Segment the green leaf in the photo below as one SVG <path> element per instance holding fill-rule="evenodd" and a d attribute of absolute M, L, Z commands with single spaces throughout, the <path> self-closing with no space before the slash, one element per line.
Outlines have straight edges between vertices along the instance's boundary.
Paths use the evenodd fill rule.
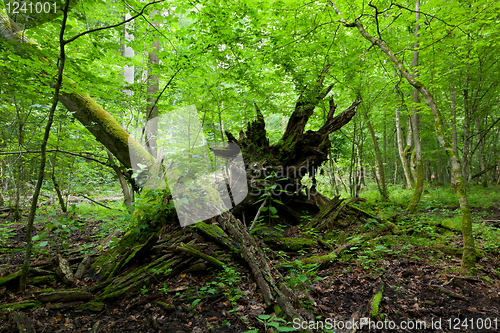
<path fill-rule="evenodd" d="M 278 328 L 280 324 L 277 322 L 270 322 L 266 325 L 276 328 Z"/>

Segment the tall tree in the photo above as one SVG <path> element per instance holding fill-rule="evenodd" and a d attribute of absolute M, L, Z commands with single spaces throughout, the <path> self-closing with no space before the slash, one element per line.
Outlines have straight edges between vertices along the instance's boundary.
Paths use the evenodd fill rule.
<path fill-rule="evenodd" d="M 419 113 L 419 105 L 420 101 L 418 89 L 413 88 L 413 102 L 412 106 L 413 112 L 410 117 L 411 119 L 414 147 L 416 170 L 415 186 L 412 198 L 407 209 L 409 213 L 414 213 L 420 200 L 424 184 L 424 169 L 422 157 L 422 152 L 420 136 Z M 416 0 L 415 6 L 416 20 L 414 34 L 415 38 L 414 47 L 414 53 L 411 65 L 413 69 L 413 76 L 418 77 L 419 54 L 418 50 L 419 46 L 419 31 L 420 9 L 420 0 Z"/>
<path fill-rule="evenodd" d="M 389 48 L 381 38 L 376 38 L 368 33 L 361 22 L 357 20 L 351 23 L 346 22 L 340 10 L 330 1 L 331 6 L 340 17 L 345 27 L 353 27 L 357 29 L 363 38 L 379 48 L 393 63 L 410 85 L 417 89 L 424 97 L 427 104 L 431 110 L 434 117 L 435 132 L 438 141 L 446 153 L 452 166 L 452 173 L 456 175 L 457 185 L 456 190 L 460 205 L 462 220 L 462 232 L 464 247 L 461 266 L 461 273 L 467 275 L 475 275 L 475 270 L 476 256 L 473 236 L 472 235 L 472 223 L 470 206 L 468 202 L 466 187 L 464 181 L 462 171 L 462 166 L 459 157 L 454 151 L 443 125 L 443 118 L 434 98 L 428 88 L 422 83 L 416 80 L 414 76 L 408 71 L 404 65 Z M 378 15 L 378 9 L 375 7 L 376 15 Z"/>

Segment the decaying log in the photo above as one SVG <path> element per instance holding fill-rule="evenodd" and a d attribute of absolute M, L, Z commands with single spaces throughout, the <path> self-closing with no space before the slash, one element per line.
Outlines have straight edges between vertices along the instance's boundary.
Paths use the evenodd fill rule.
<path fill-rule="evenodd" d="M 73 308 L 82 304 L 84 302 L 80 301 L 72 301 L 70 302 L 64 302 L 50 303 L 46 304 L 46 306 L 45 307 L 50 310 L 57 310 L 68 309 Z"/>
<path fill-rule="evenodd" d="M 43 293 L 36 295 L 37 299 L 43 302 L 65 302 L 80 301 L 84 301 L 92 299 L 92 293 L 81 290 L 61 290 L 58 291 Z"/>
<path fill-rule="evenodd" d="M 297 312 L 292 302 L 298 303 L 298 297 L 286 285 L 283 281 L 282 275 L 269 263 L 270 261 L 267 256 L 244 225 L 230 213 L 227 212 L 218 217 L 218 219 L 223 229 L 234 239 L 240 244 L 241 254 L 250 267 L 257 283 L 262 293 L 265 302 L 268 307 L 273 307 L 277 303 L 281 308 L 286 317 L 290 320 L 297 318 L 302 322 L 304 320 L 301 315 Z"/>
<path fill-rule="evenodd" d="M 73 286 L 75 282 L 75 277 L 74 279 L 73 273 L 70 267 L 69 262 L 65 259 L 59 254 L 58 257 L 59 264 L 57 269 L 56 270 L 57 275 L 62 279 L 63 283 L 69 286 Z"/>
<path fill-rule="evenodd" d="M 369 303 L 368 304 L 368 308 L 370 312 L 369 314 L 371 318 L 371 319 L 375 320 L 376 319 L 378 315 L 380 302 L 381 302 L 384 288 L 384 283 L 380 280 L 378 286 L 374 288 L 374 293 Z"/>
<path fill-rule="evenodd" d="M 80 280 L 88 269 L 90 267 L 91 263 L 90 257 L 88 253 L 86 254 L 85 254 L 84 258 L 81 263 L 80 263 L 74 276 L 75 278 Z"/>
<path fill-rule="evenodd" d="M 293 261 L 285 263 L 275 265 L 276 269 L 287 269 L 295 267 L 299 265 L 310 264 L 317 264 L 322 267 L 326 267 L 334 262 L 342 252 L 354 246 L 364 242 L 369 239 L 374 238 L 372 237 L 376 234 L 372 232 L 371 233 L 367 233 L 360 236 L 351 240 L 347 243 L 341 246 L 327 254 L 326 255 L 312 256 L 302 259 L 299 264 L 297 261 Z"/>
<path fill-rule="evenodd" d="M 176 275 L 180 273 L 193 262 L 193 257 L 183 258 L 183 256 L 177 256 L 174 254 L 168 254 L 157 259 L 148 265 L 138 269 L 128 271 L 114 278 L 104 282 L 94 289 L 93 292 L 102 289 L 102 293 L 97 296 L 95 300 L 101 302 L 117 299 L 126 295 L 137 292 L 145 285 L 149 285 Z"/>
<path fill-rule="evenodd" d="M 449 296 L 450 297 L 457 299 L 462 300 L 466 302 L 470 302 L 470 298 L 450 290 L 442 286 L 436 285 L 431 285 L 431 287 Z"/>
<path fill-rule="evenodd" d="M 30 267 L 29 270 L 29 272 L 36 276 L 51 275 L 55 274 L 54 273 L 53 271 L 43 269 L 36 267 Z"/>
<path fill-rule="evenodd" d="M 2 206 L 1 208 L 0 206 L 0 213 L 9 212 L 13 210 L 11 207 L 6 206 Z"/>
<path fill-rule="evenodd" d="M 183 245 L 176 247 L 177 251 L 183 252 L 202 259 L 205 260 L 213 266 L 217 268 L 218 269 L 223 269 L 224 265 L 225 264 L 211 256 L 210 256 L 187 245 L 181 244 Z"/>

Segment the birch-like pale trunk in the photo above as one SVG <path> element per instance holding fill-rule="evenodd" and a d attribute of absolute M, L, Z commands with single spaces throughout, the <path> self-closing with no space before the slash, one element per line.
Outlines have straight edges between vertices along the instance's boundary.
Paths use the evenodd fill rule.
<path fill-rule="evenodd" d="M 422 83 L 417 80 L 397 57 L 389 48 L 383 40 L 376 38 L 368 33 L 359 21 L 348 23 L 342 18 L 342 14 L 338 8 L 330 1 L 333 8 L 341 18 L 341 21 L 345 27 L 355 27 L 363 37 L 373 45 L 378 46 L 383 53 L 389 58 L 407 81 L 411 85 L 419 91 L 425 99 L 426 103 L 431 110 L 434 117 L 435 133 L 438 141 L 447 154 L 452 167 L 452 174 L 454 174 L 457 184 L 456 190 L 459 201 L 462 219 L 462 232 L 464 247 L 460 272 L 465 275 L 475 275 L 475 271 L 476 256 L 473 236 L 472 235 L 472 225 L 470 205 L 469 206 L 462 170 L 462 166 L 459 158 L 453 149 L 447 136 L 443 126 L 443 119 L 440 111 L 429 89 Z"/>
<path fill-rule="evenodd" d="M 403 137 L 403 131 L 401 125 L 401 115 L 398 109 L 396 112 L 396 121 L 397 139 L 399 155 L 401 160 L 406 181 L 406 185 L 407 189 L 412 188 L 412 184 L 413 180 L 410 168 L 410 165 L 408 157 L 407 150 L 405 149 L 405 145 Z"/>
<path fill-rule="evenodd" d="M 376 163 L 375 170 L 375 174 L 377 185 L 383 201 L 389 201 L 389 197 L 388 194 L 386 181 L 385 176 L 385 167 L 383 161 L 383 159 L 375 132 L 371 123 L 367 112 L 365 112 L 364 115 L 366 119 L 368 128 L 374 145 L 375 157 Z"/>
<path fill-rule="evenodd" d="M 456 116 L 456 103 L 455 88 L 452 84 L 450 87 L 450 110 L 451 114 L 452 136 L 452 147 L 458 157 L 458 137 L 457 133 Z M 451 176 L 451 187 L 454 188 L 456 187 L 456 181 L 455 176 L 453 173 Z"/>
<path fill-rule="evenodd" d="M 412 214 L 414 213 L 420 200 L 424 185 L 424 170 L 422 158 L 421 139 L 420 141 L 419 111 L 418 106 L 420 102 L 419 92 L 415 87 L 413 90 L 413 107 L 412 105 L 413 112 L 410 117 L 412 125 L 412 129 L 415 149 L 414 149 L 416 169 L 415 176 L 415 183 L 413 195 L 407 208 L 407 211 Z M 414 71 L 413 75 L 417 78 L 417 70 L 419 55 L 418 50 L 419 44 L 418 40 L 420 12 L 419 13 L 420 0 L 416 0 L 415 10 L 416 12 L 416 23 L 414 35 L 415 39 L 414 46 L 414 54 L 411 65 L 412 65 Z"/>

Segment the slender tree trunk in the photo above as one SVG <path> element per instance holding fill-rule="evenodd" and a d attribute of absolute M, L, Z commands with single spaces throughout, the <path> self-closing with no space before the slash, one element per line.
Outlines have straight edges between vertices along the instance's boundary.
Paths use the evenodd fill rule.
<path fill-rule="evenodd" d="M 106 151 L 108 156 L 108 160 L 115 173 L 118 178 L 119 183 L 121 187 L 124 197 L 124 201 L 127 208 L 130 208 L 133 201 L 133 199 L 132 195 L 125 178 L 120 168 L 115 162 L 114 158 L 110 151 L 107 148 Z"/>
<path fill-rule="evenodd" d="M 452 147 L 456 154 L 459 155 L 458 150 L 458 137 L 457 133 L 456 114 L 456 102 L 455 89 L 453 85 L 451 83 L 450 88 L 450 98 L 451 102 L 450 107 L 451 114 L 452 134 Z M 451 187 L 454 188 L 456 187 L 456 181 L 455 176 L 453 173 L 451 176 Z"/>
<path fill-rule="evenodd" d="M 476 119 L 477 134 L 476 135 L 477 139 L 478 151 L 478 160 L 480 168 L 480 172 L 481 171 L 486 169 L 485 156 L 485 144 L 486 140 L 485 137 L 481 137 L 481 134 L 483 130 L 482 121 L 481 117 L 477 116 Z M 486 188 L 488 185 L 488 178 L 487 176 L 488 172 L 486 172 L 481 175 L 481 180 L 482 186 Z"/>
<path fill-rule="evenodd" d="M 452 166 L 452 170 L 458 183 L 456 188 L 460 206 L 462 218 L 462 232 L 464 247 L 460 272 L 466 275 L 475 275 L 475 270 L 476 256 L 472 228 L 471 211 L 468 201 L 467 194 L 462 171 L 462 166 L 459 158 L 453 149 L 443 127 L 443 118 L 439 109 L 432 95 L 426 86 L 422 83 L 416 80 L 403 64 L 381 39 L 376 38 L 370 35 L 359 21 L 352 23 L 348 23 L 341 17 L 342 23 L 347 27 L 356 27 L 362 36 L 371 43 L 379 47 L 383 53 L 385 53 L 398 69 L 406 80 L 424 96 L 426 103 L 431 110 L 434 117 L 434 121 L 436 136 L 440 144 L 447 154 Z M 342 17 L 341 12 L 331 3 L 336 12 Z"/>
<path fill-rule="evenodd" d="M 56 152 L 54 152 L 54 159 L 53 157 L 54 162 L 52 163 L 49 158 L 49 163 L 50 163 L 52 167 L 51 178 L 60 206 L 63 213 L 67 213 L 67 206 L 65 202 L 61 191 L 59 185 L 55 176 L 55 170 L 56 156 Z"/>
<path fill-rule="evenodd" d="M 49 112 L 48 118 L 41 146 L 41 153 L 40 164 L 37 182 L 33 196 L 26 231 L 26 243 L 27 245 L 25 257 L 20 278 L 19 287 L 20 291 L 24 292 L 26 288 L 26 283 L 29 270 L 31 254 L 33 245 L 32 240 L 32 230 L 37 208 L 37 203 L 44 177 L 46 157 L 46 149 L 54 114 L 58 103 L 59 93 L 63 79 L 63 71 L 65 63 L 65 47 L 64 35 L 69 7 L 70 0 L 66 0 L 59 39 L 60 51 L 60 57 L 58 75 L 53 98 L 52 106 Z"/>
<path fill-rule="evenodd" d="M 377 185 L 383 201 L 388 201 L 389 199 L 386 182 L 385 177 L 385 169 L 377 138 L 375 132 L 371 123 L 368 115 L 366 110 L 364 114 L 367 121 L 367 125 L 371 135 L 374 146 L 376 165 L 375 170 L 375 174 Z"/>
<path fill-rule="evenodd" d="M 413 136 L 415 145 L 415 154 L 416 172 L 415 185 L 413 195 L 407 209 L 409 213 L 414 213 L 419 202 L 423 191 L 424 181 L 424 170 L 422 158 L 422 153 L 420 137 L 419 114 L 419 109 L 418 105 L 420 104 L 419 92 L 415 87 L 413 90 L 413 112 L 410 117 L 411 119 Z M 419 44 L 418 39 L 420 14 L 419 10 L 420 4 L 420 0 L 416 0 L 415 8 L 416 14 L 416 23 L 414 35 L 415 37 L 414 49 L 415 49 L 412 61 L 413 73 L 414 77 L 418 77 L 417 67 L 419 62 L 419 55 L 418 50 Z"/>
<path fill-rule="evenodd" d="M 147 91 L 147 105 L 146 122 L 157 117 L 158 117 L 158 106 L 156 102 L 157 94 L 159 90 L 159 77 L 157 73 L 159 61 L 159 58 L 157 52 L 159 52 L 159 40 L 152 41 L 152 49 L 148 56 L 148 60 L 149 66 L 148 70 Z M 151 155 L 156 156 L 157 150 L 157 142 L 156 133 L 158 133 L 158 121 L 149 121 L 150 127 L 146 131 L 145 139 L 148 150 Z M 153 21 L 152 23 L 154 27 L 158 27 L 157 21 Z"/>
<path fill-rule="evenodd" d="M 471 127 L 470 115 L 469 90 L 468 86 L 469 78 L 467 73 L 465 79 L 464 85 L 465 85 L 463 94 L 464 102 L 464 111 L 463 132 L 464 130 L 463 139 L 463 147 L 462 162 L 463 160 L 462 167 L 465 187 L 469 179 L 469 174 L 470 162 L 469 158 L 470 144 L 470 125 Z M 466 57 L 469 58 L 469 52 Z"/>
<path fill-rule="evenodd" d="M 401 125 L 401 115 L 398 109 L 396 112 L 396 126 L 397 136 L 398 150 L 406 181 L 406 185 L 407 189 L 412 188 L 412 184 L 413 180 L 410 168 L 410 163 L 408 157 L 408 152 L 406 148 L 405 150 L 405 145 L 403 135 L 403 131 Z"/>

